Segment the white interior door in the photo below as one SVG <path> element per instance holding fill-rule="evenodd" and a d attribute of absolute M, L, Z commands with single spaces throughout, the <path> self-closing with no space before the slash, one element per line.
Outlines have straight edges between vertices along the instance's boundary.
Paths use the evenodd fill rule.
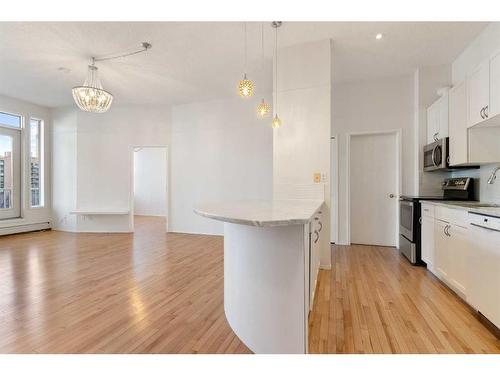
<path fill-rule="evenodd" d="M 350 148 L 350 230 L 352 243 L 387 246 L 397 246 L 398 228 L 398 205 L 399 183 L 398 179 L 399 155 L 397 135 L 393 133 L 381 134 L 357 135 L 351 137 Z"/>
<path fill-rule="evenodd" d="M 21 145 L 20 138 L 20 130 L 5 128 L 0 126 L 0 219 L 20 218 L 21 198 L 21 166 L 20 149 Z"/>

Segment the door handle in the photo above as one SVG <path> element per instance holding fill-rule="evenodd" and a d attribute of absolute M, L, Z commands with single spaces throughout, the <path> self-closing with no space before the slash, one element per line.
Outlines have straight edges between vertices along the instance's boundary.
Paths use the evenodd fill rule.
<path fill-rule="evenodd" d="M 389 198 L 395 198 L 395 194 L 391 193 L 390 195 L 389 193 Z"/>

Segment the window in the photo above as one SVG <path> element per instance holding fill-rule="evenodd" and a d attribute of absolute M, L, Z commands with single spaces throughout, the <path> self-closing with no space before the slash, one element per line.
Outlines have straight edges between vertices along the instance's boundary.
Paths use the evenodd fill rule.
<path fill-rule="evenodd" d="M 30 207 L 40 207 L 44 205 L 43 186 L 43 142 L 43 121 L 41 120 L 32 118 L 30 121 Z"/>
<path fill-rule="evenodd" d="M 21 116 L 16 115 L 2 112 L 0 112 L 0 125 L 3 126 L 9 127 L 16 128 L 20 129 L 21 127 L 22 121 Z"/>

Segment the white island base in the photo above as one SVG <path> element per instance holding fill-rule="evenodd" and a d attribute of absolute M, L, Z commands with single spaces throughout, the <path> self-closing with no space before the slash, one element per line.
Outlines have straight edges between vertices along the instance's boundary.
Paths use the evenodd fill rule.
<path fill-rule="evenodd" d="M 306 300 L 308 300 L 308 255 L 304 251 L 305 230 L 304 225 L 297 225 L 273 227 L 258 227 L 228 223 L 224 223 L 224 308 L 227 319 L 232 329 L 247 347 L 255 353 L 305 353 L 307 349 L 307 311 Z"/>
<path fill-rule="evenodd" d="M 224 208 L 214 208 L 194 209 L 197 214 L 224 222 L 224 308 L 227 320 L 236 334 L 247 347 L 255 353 L 308 353 L 308 318 L 309 308 L 316 282 L 319 263 L 318 247 L 314 243 L 319 241 L 319 233 L 315 226 L 317 222 L 321 231 L 320 213 L 321 202 L 307 202 L 289 203 L 309 208 L 303 214 L 289 218 L 283 202 L 264 204 L 261 208 L 269 211 L 270 215 L 263 220 L 255 211 L 256 203 L 247 203 L 247 220 L 244 214 L 236 213 Z"/>

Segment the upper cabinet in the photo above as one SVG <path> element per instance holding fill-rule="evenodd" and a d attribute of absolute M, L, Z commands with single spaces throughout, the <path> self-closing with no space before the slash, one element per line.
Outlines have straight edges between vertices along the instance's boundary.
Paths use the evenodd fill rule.
<path fill-rule="evenodd" d="M 473 72 L 469 76 L 467 82 L 468 104 L 468 126 L 471 127 L 483 121 L 487 118 L 487 113 L 489 109 L 490 91 L 490 78 L 489 61 L 482 64 Z"/>
<path fill-rule="evenodd" d="M 498 54 L 490 60 L 490 101 L 489 116 L 492 117 L 496 116 L 500 114 L 500 54 Z"/>
<path fill-rule="evenodd" d="M 483 63 L 468 76 L 467 83 L 468 109 L 468 126 L 471 127 L 479 124 L 500 125 L 500 90 L 500 54 L 498 54 L 491 59 Z"/>
<path fill-rule="evenodd" d="M 448 137 L 449 104 L 448 101 L 448 93 L 446 92 L 435 102 L 427 109 L 427 143 L 431 143 L 438 139 Z"/>
<path fill-rule="evenodd" d="M 467 111 L 467 94 L 465 81 L 453 87 L 449 92 L 449 146 L 450 166 L 469 164 L 468 150 Z"/>

